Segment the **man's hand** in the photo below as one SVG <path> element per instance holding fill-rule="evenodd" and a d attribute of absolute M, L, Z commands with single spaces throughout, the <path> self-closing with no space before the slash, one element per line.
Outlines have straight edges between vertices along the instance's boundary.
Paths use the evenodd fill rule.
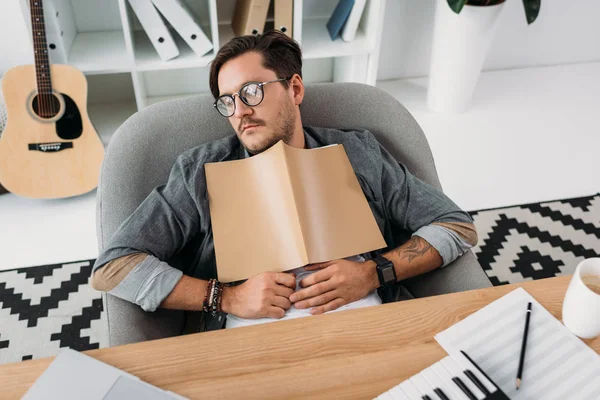
<path fill-rule="evenodd" d="M 290 296 L 295 291 L 296 285 L 295 275 L 290 273 L 268 272 L 256 275 L 250 278 L 245 282 L 237 286 L 225 287 L 223 292 L 222 307 L 223 311 L 234 315 L 241 318 L 254 319 L 267 317 L 280 319 L 285 315 L 285 311 L 291 307 Z"/>
<path fill-rule="evenodd" d="M 299 285 L 304 288 L 291 295 L 289 299 L 299 309 L 314 307 L 311 311 L 313 315 L 331 311 L 350 303 L 362 299 L 379 286 L 375 262 L 371 261 L 364 262 L 354 262 L 346 260 L 335 260 L 328 262 L 310 265 L 304 268 L 309 271 L 320 270 L 302 280 Z"/>

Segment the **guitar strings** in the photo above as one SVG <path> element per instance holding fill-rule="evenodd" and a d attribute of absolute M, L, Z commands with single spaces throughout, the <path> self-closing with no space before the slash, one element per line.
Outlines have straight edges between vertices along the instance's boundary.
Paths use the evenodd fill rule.
<path fill-rule="evenodd" d="M 36 28 L 38 28 L 35 23 L 35 19 L 37 15 L 37 8 L 38 7 L 34 6 L 33 0 L 30 0 L 31 16 L 32 29 L 32 33 L 34 45 L 34 49 L 39 52 L 39 44 L 36 38 Z M 43 100 L 41 90 L 41 83 L 39 73 L 37 66 L 38 66 L 40 61 L 39 58 L 39 53 L 37 53 L 36 62 L 36 75 L 38 86 L 38 108 L 39 114 L 43 119 Z"/>
<path fill-rule="evenodd" d="M 42 92 L 43 90 L 42 96 L 44 103 L 44 118 L 48 118 L 50 109 L 49 100 L 46 91 L 46 82 L 45 75 L 46 71 L 42 70 L 40 71 L 42 80 Z M 41 67 L 44 68 L 48 63 L 46 56 L 45 58 L 46 53 L 44 52 L 45 48 L 41 35 L 38 35 L 39 41 L 39 48 L 38 52 L 41 51 L 42 62 Z M 43 21 L 43 11 L 41 3 L 37 11 L 38 13 L 38 18 L 41 18 L 41 21 Z M 38 5 L 40 0 L 37 0 Z"/>
<path fill-rule="evenodd" d="M 32 23 L 32 27 L 34 27 L 32 34 L 35 48 L 37 52 L 37 65 L 42 64 L 43 69 L 43 60 L 44 54 L 42 47 L 41 38 L 36 40 L 36 36 L 42 36 L 40 35 L 36 35 L 35 29 L 39 29 L 41 24 L 43 26 L 43 9 L 34 2 L 36 0 L 30 0 Z M 38 110 L 41 117 L 45 119 L 48 115 L 49 109 L 48 100 L 44 92 L 45 79 L 42 79 L 44 74 L 36 69 L 36 73 L 38 84 Z M 42 23 L 36 23 L 34 18 L 41 18 Z"/>

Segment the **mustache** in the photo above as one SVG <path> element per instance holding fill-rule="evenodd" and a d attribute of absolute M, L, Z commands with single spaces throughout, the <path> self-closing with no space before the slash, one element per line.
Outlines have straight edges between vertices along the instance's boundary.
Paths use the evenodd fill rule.
<path fill-rule="evenodd" d="M 257 125 L 261 126 L 265 124 L 262 121 L 258 120 L 251 120 L 247 119 L 249 120 L 241 121 L 238 127 L 238 131 L 241 132 L 244 125 Z"/>

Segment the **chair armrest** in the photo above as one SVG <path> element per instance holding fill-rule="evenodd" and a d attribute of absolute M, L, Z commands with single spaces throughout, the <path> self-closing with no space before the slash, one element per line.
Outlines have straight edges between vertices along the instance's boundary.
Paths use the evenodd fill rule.
<path fill-rule="evenodd" d="M 475 257 L 473 253 L 469 250 L 462 256 L 444 268 L 440 268 L 417 277 L 412 278 L 402 283 L 416 298 L 477 289 L 493 286 Z"/>
<path fill-rule="evenodd" d="M 114 296 L 106 293 L 102 293 L 104 303 L 108 322 L 109 338 L 109 347 L 181 335 L 183 330 L 185 320 L 184 311 L 175 310 L 159 309 L 153 312 L 146 312 L 139 306 Z"/>

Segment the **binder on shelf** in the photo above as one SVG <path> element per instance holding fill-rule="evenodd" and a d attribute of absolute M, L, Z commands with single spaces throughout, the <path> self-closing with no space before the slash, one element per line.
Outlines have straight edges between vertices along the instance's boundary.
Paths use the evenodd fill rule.
<path fill-rule="evenodd" d="M 367 0 L 355 0 L 354 4 L 345 24 L 342 29 L 341 36 L 343 41 L 350 42 L 354 40 Z"/>
<path fill-rule="evenodd" d="M 235 36 L 252 35 L 262 34 L 264 31 L 265 24 L 270 3 L 270 0 L 237 0 L 232 21 L 232 26 Z"/>
<path fill-rule="evenodd" d="M 160 58 L 165 61 L 175 58 L 179 55 L 179 50 L 169 30 L 151 0 L 128 0 L 131 6 L 153 46 L 156 50 Z"/>
<path fill-rule="evenodd" d="M 50 62 L 56 64 L 68 64 L 68 56 L 76 35 L 76 26 L 72 6 L 69 0 L 52 0 L 44 3 L 44 17 L 49 58 Z"/>
<path fill-rule="evenodd" d="M 293 35 L 293 0 L 274 0 L 274 28 L 282 32 L 292 39 Z"/>
<path fill-rule="evenodd" d="M 339 37 L 340 33 L 350 14 L 352 9 L 355 2 L 354 0 L 339 0 L 337 5 L 329 19 L 326 25 L 330 36 L 331 40 L 335 40 Z"/>
<path fill-rule="evenodd" d="M 155 6 L 171 25 L 192 49 L 198 56 L 203 56 L 213 49 L 213 45 L 204 32 L 190 11 L 181 0 L 152 0 Z"/>

